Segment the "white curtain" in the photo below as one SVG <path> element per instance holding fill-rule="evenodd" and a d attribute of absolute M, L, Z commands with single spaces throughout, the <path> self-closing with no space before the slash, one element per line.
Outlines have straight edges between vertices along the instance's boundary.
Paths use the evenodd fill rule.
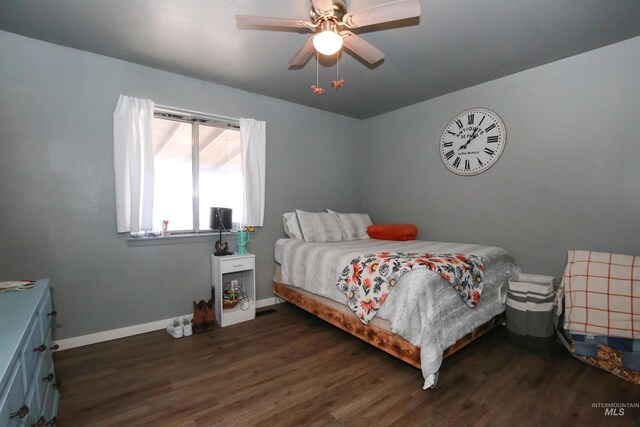
<path fill-rule="evenodd" d="M 117 228 L 117 232 L 134 232 L 152 229 L 153 194 L 154 190 L 154 176 L 152 138 L 152 123 L 154 111 L 154 101 L 138 99 L 128 96 L 120 95 L 117 106 L 114 112 L 114 131 L 113 138 Z"/>
<path fill-rule="evenodd" d="M 244 186 L 244 216 L 242 222 L 244 225 L 255 226 L 263 226 L 265 203 L 266 126 L 265 122 L 250 119 L 240 118 L 240 125 L 242 166 Z"/>

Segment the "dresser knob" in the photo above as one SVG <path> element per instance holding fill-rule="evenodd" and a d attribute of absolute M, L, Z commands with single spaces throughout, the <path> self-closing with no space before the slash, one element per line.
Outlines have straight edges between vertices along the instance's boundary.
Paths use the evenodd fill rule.
<path fill-rule="evenodd" d="M 55 351 L 59 349 L 60 348 L 58 344 L 53 345 L 51 348 L 50 346 L 50 350 L 54 350 Z"/>
<path fill-rule="evenodd" d="M 54 379 L 54 375 L 55 374 L 51 373 L 45 377 L 43 377 L 43 381 L 47 381 L 50 382 Z"/>
<path fill-rule="evenodd" d="M 41 416 L 36 423 L 31 424 L 31 427 L 43 427 L 47 425 L 47 424 L 46 420 L 44 416 Z"/>
<path fill-rule="evenodd" d="M 47 316 L 51 316 L 53 317 L 57 316 L 57 311 L 53 310 L 53 311 L 47 314 Z"/>
<path fill-rule="evenodd" d="M 22 405 L 19 410 L 15 412 L 10 414 L 10 419 L 17 418 L 23 419 L 28 413 L 29 411 L 29 407 L 25 405 Z"/>
<path fill-rule="evenodd" d="M 34 352 L 44 352 L 47 348 L 47 346 L 43 344 L 33 349 Z"/>
<path fill-rule="evenodd" d="M 46 425 L 52 426 L 56 425 L 57 421 L 57 417 L 54 416 L 50 421 L 46 423 Z"/>

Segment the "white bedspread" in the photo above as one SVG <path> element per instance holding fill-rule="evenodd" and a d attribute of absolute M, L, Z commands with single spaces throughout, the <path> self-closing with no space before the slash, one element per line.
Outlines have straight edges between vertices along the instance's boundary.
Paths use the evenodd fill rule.
<path fill-rule="evenodd" d="M 281 279 L 282 283 L 296 286 L 318 295 L 346 304 L 346 297 L 336 286 L 337 280 L 344 267 L 354 258 L 366 252 L 378 252 L 385 251 L 396 252 L 461 253 L 481 256 L 485 267 L 483 292 L 478 307 L 471 309 L 463 302 L 445 279 L 430 270 L 414 270 L 402 276 L 376 316 L 389 321 L 392 331 L 421 349 L 421 364 L 426 388 L 434 385 L 442 360 L 443 351 L 469 332 L 505 310 L 504 298 L 509 278 L 521 271 L 513 258 L 502 248 L 469 244 L 417 241 L 400 242 L 369 239 L 345 242 L 323 243 L 309 243 L 296 239 L 281 239 L 276 242 L 276 261 L 281 264 Z"/>

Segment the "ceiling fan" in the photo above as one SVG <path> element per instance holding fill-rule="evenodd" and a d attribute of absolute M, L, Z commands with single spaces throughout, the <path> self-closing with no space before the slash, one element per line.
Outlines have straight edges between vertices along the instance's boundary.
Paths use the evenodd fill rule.
<path fill-rule="evenodd" d="M 310 21 L 245 15 L 235 15 L 238 26 L 247 26 L 285 28 L 294 28 L 304 31 L 311 31 L 316 33 L 308 39 L 289 61 L 289 68 L 298 68 L 304 66 L 314 54 L 314 50 L 324 55 L 333 55 L 344 45 L 348 50 L 371 64 L 375 64 L 384 58 L 384 54 L 379 50 L 359 36 L 348 30 L 404 19 L 420 16 L 421 9 L 419 0 L 399 0 L 373 7 L 353 12 L 348 12 L 346 6 L 346 0 L 311 0 Z"/>

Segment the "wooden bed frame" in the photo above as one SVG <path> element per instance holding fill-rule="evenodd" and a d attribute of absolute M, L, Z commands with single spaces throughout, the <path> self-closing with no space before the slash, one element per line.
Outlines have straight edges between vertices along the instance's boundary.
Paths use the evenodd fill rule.
<path fill-rule="evenodd" d="M 420 348 L 412 344 L 401 337 L 371 324 L 365 325 L 355 317 L 339 311 L 298 291 L 274 280 L 273 288 L 274 294 L 341 329 L 409 364 L 417 368 L 421 368 L 420 355 Z M 463 337 L 443 352 L 443 359 L 450 356 L 487 332 L 500 325 L 505 323 L 505 313 L 503 312 Z"/>

